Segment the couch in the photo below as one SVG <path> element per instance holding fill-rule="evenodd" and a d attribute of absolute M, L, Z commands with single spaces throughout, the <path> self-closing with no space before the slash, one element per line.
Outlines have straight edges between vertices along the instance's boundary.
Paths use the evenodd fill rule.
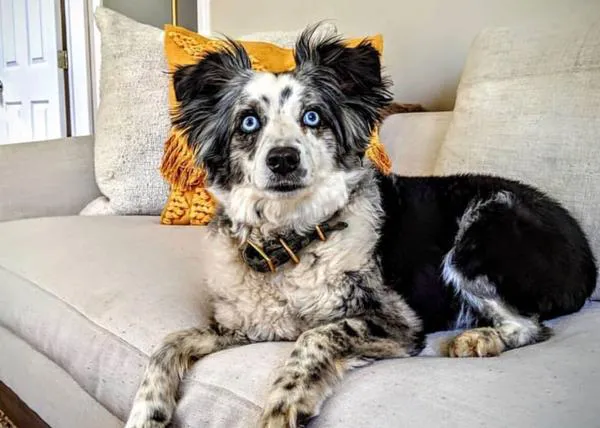
<path fill-rule="evenodd" d="M 202 227 L 161 225 L 157 216 L 79 216 L 81 209 L 101 194 L 94 178 L 94 137 L 77 138 L 0 147 L 0 379 L 51 427 L 120 427 L 126 418 L 149 355 L 166 333 L 206 323 L 210 312 L 208 297 L 202 286 L 203 273 L 219 260 L 211 259 L 210 244 Z M 597 427 L 600 422 L 600 302 L 590 300 L 581 312 L 547 322 L 556 330 L 551 340 L 488 359 L 450 359 L 438 357 L 438 344 L 451 331 L 429 335 L 427 348 L 416 358 L 381 361 L 352 372 L 336 389 L 311 427 L 452 427 L 456 426 L 513 427 Z M 501 70 L 511 49 L 496 50 L 488 69 L 490 37 L 509 43 L 511 38 L 501 31 L 478 39 L 468 60 L 453 112 L 395 114 L 385 119 L 380 136 L 392 158 L 394 171 L 408 175 L 425 175 L 472 168 L 518 175 L 555 193 L 577 208 L 596 197 L 600 146 L 591 142 L 585 150 L 579 146 L 569 151 L 583 158 L 562 182 L 540 181 L 539 171 L 562 171 L 553 150 L 563 157 L 563 146 L 542 147 L 547 135 L 574 135 L 578 142 L 585 137 L 580 123 L 567 120 L 582 111 L 590 116 L 591 129 L 600 143 L 600 127 L 594 121 L 600 88 L 596 58 L 559 76 L 575 76 L 581 86 L 576 102 L 586 102 L 586 109 L 570 108 L 565 102 L 554 106 L 555 120 L 537 113 L 537 123 L 527 112 L 530 96 L 505 86 L 516 78 L 498 77 L 503 92 L 484 79 Z M 291 343 L 260 343 L 219 352 L 200 360 L 183 379 L 174 427 L 249 427 L 257 420 L 275 368 L 284 361 L 291 349 Z M 555 83 L 518 82 L 543 94 L 563 100 Z M 531 80 L 535 60 L 512 67 Z M 575 209 L 591 229 L 599 213 Z M 493 150 L 499 150 L 514 161 L 502 166 Z M 473 153 L 493 153 L 476 168 Z M 460 145 L 471 139 L 481 142 L 468 147 L 468 156 Z M 582 167 L 592 182 L 577 182 Z M 526 145 L 535 140 L 541 145 L 534 152 Z M 534 154 L 527 158 L 519 154 L 523 146 Z M 508 116 L 493 116 L 501 105 Z M 502 100 L 492 108 L 489 103 L 497 95 Z M 479 102 L 482 91 L 487 101 L 474 111 Z M 495 135 L 502 138 L 506 145 L 496 144 Z M 448 161 L 454 156 L 467 164 Z M 567 197 L 576 192 L 581 196 L 572 200 Z M 594 47 L 600 46 L 597 30 Z M 557 63 L 565 61 L 564 49 Z M 570 185 L 570 194 L 560 191 Z M 580 62 L 588 57 L 578 53 Z"/>

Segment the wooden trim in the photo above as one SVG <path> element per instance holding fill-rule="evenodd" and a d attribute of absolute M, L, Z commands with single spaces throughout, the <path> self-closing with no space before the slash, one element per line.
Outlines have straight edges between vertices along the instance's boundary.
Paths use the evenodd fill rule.
<path fill-rule="evenodd" d="M 52 428 L 46 423 L 31 409 L 6 385 L 0 381 L 0 408 L 13 423 L 19 428 Z"/>
<path fill-rule="evenodd" d="M 206 36 L 210 36 L 211 29 L 210 20 L 210 4 L 211 0 L 197 0 L 197 32 L 202 35 Z"/>
<path fill-rule="evenodd" d="M 89 34 L 92 29 L 89 25 L 88 14 L 88 6 L 86 1 L 78 0 L 61 0 L 64 5 L 66 29 L 64 48 L 68 53 L 68 69 L 66 73 L 68 80 L 70 107 L 69 111 L 70 120 L 71 136 L 78 136 L 89 135 L 93 133 L 93 104 L 91 70 L 91 57 L 92 53 Z"/>
<path fill-rule="evenodd" d="M 172 25 L 177 26 L 178 24 L 178 0 L 171 0 L 171 20 Z"/>
<path fill-rule="evenodd" d="M 72 137 L 72 120 L 71 99 L 71 95 L 73 88 L 71 87 L 70 74 L 68 69 L 62 69 L 61 71 L 63 75 L 64 85 L 64 89 L 65 123 L 65 137 Z M 56 24 L 60 26 L 60 42 L 58 45 L 59 50 L 63 50 L 68 52 L 68 54 L 72 54 L 68 48 L 69 41 L 67 32 L 68 18 L 65 4 L 65 0 L 58 0 L 59 14 L 59 19 Z"/>
<path fill-rule="evenodd" d="M 89 32 L 88 32 L 90 52 L 90 65 L 92 85 L 92 124 L 95 126 L 96 115 L 99 103 L 99 88 L 101 59 L 101 42 L 99 30 L 95 23 L 94 13 L 97 7 L 103 5 L 103 0 L 86 0 L 87 5 L 88 23 Z M 94 129 L 92 128 L 92 134 Z"/>

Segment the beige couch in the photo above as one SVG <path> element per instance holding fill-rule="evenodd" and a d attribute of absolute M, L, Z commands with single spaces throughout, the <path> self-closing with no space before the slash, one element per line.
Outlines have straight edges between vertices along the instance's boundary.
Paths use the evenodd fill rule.
<path fill-rule="evenodd" d="M 167 332 L 205 323 L 209 310 L 202 284 L 203 273 L 219 260 L 211 260 L 210 246 L 201 227 L 160 226 L 157 217 L 113 216 L 85 217 L 76 214 L 100 193 L 95 183 L 92 138 L 78 139 L 0 147 L 0 378 L 52 427 L 119 427 L 125 419 L 149 354 Z M 584 222 L 595 246 L 600 240 L 597 209 L 600 150 L 600 128 L 597 116 L 600 109 L 600 33 L 597 28 L 547 54 L 537 36 L 525 43 L 514 43 L 513 35 L 500 31 L 483 37 L 475 44 L 462 79 L 454 112 L 393 115 L 382 126 L 381 138 L 393 158 L 395 171 L 408 175 L 442 173 L 455 169 L 500 172 L 532 181 L 562 198 Z M 429 337 L 427 348 L 421 357 L 385 361 L 354 371 L 341 383 L 312 426 L 317 427 L 597 427 L 599 422 L 600 362 L 600 302 L 589 302 L 581 313 L 550 321 L 557 334 L 547 342 L 508 352 L 493 359 L 448 359 L 435 357 L 441 333 Z M 272 372 L 290 351 L 290 343 L 262 343 L 220 352 L 199 361 L 184 379 L 174 425 L 184 427 L 249 427 L 257 419 Z M 513 51 L 523 56 L 511 67 L 504 67 Z M 564 143 L 550 145 L 559 135 Z"/>
<path fill-rule="evenodd" d="M 203 270 L 211 267 L 202 228 L 160 226 L 157 217 L 80 217 L 76 213 L 98 194 L 93 178 L 92 138 L 85 138 L 0 147 L 0 244 L 0 378 L 53 427 L 119 427 L 125 419 L 149 352 L 167 332 L 205 322 L 207 310 L 201 284 Z M 582 313 L 551 322 L 558 332 L 550 342 L 510 352 L 498 358 L 483 360 L 454 360 L 432 357 L 438 335 L 430 338 L 430 347 L 421 358 L 381 362 L 352 373 L 339 387 L 314 426 L 325 427 L 451 426 L 528 427 L 598 426 L 597 396 L 600 391 L 600 303 L 590 303 Z M 288 343 L 265 343 L 217 353 L 198 363 L 185 379 L 176 419 L 181 427 L 248 427 L 259 413 L 271 373 L 291 349 Z M 382 138 L 394 158 L 395 169 L 408 173 L 428 173 L 453 113 L 420 113 L 390 116 L 382 129 Z"/>

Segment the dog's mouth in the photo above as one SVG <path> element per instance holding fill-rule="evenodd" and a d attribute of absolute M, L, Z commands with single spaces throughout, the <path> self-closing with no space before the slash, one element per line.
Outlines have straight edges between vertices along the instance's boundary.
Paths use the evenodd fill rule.
<path fill-rule="evenodd" d="M 295 192 L 306 187 L 298 183 L 283 182 L 279 183 L 275 183 L 267 187 L 268 191 L 282 194 L 291 193 Z"/>

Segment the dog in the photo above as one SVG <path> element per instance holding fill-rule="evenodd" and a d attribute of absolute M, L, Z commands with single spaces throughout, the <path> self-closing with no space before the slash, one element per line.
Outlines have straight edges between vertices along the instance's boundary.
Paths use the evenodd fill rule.
<path fill-rule="evenodd" d="M 212 235 L 211 248 L 220 264 L 211 269 L 209 284 L 214 312 L 211 325 L 170 334 L 151 356 L 126 425 L 130 428 L 166 427 L 176 407 L 176 391 L 183 374 L 199 358 L 227 348 L 262 341 L 295 341 L 295 348 L 272 382 L 259 425 L 265 428 L 297 427 L 314 417 L 346 371 L 380 359 L 416 356 L 424 347 L 426 333 L 457 328 L 464 331 L 448 341 L 443 352 L 450 357 L 488 357 L 548 339 L 552 331 L 542 321 L 579 310 L 594 290 L 597 274 L 596 262 L 584 232 L 572 215 L 557 202 L 529 185 L 495 176 L 473 175 L 410 178 L 379 173 L 365 156 L 369 140 L 391 98 L 390 80 L 382 76 L 379 52 L 367 41 L 348 48 L 338 36 L 316 36 L 316 26 L 302 32 L 294 49 L 296 69 L 280 74 L 253 71 L 249 56 L 241 45 L 229 39 L 225 48 L 205 55 L 198 63 L 178 68 L 172 76 L 179 107 L 172 124 L 186 135 L 206 173 L 207 186 L 218 202 L 218 213 L 208 227 Z"/>

